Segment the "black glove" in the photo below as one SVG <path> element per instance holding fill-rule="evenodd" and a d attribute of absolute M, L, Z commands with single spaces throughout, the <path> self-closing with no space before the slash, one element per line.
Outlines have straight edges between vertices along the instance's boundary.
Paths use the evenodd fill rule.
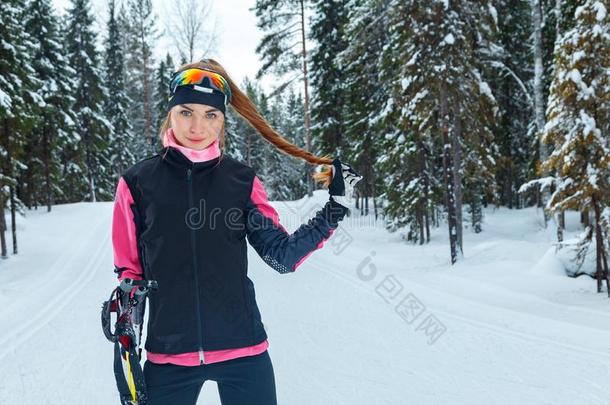
<path fill-rule="evenodd" d="M 341 162 L 339 158 L 335 158 L 332 163 L 333 178 L 329 187 L 329 194 L 332 196 L 343 196 L 347 199 L 352 198 L 354 187 L 363 177 L 356 172 L 350 165 Z M 338 172 L 341 175 L 337 175 Z"/>
<path fill-rule="evenodd" d="M 335 158 L 332 163 L 333 178 L 329 187 L 330 200 L 332 204 L 341 206 L 349 211 L 354 208 L 353 195 L 354 187 L 363 177 L 358 174 L 351 166 L 341 162 L 339 158 Z"/>

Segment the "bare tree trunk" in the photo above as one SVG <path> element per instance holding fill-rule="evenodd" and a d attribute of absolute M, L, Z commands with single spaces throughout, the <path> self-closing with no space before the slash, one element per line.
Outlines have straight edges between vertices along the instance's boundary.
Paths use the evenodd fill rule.
<path fill-rule="evenodd" d="M 364 194 L 360 192 L 358 195 L 359 195 L 360 205 L 360 214 L 361 216 L 364 215 L 365 206 L 365 198 Z"/>
<path fill-rule="evenodd" d="M 563 242 L 564 233 L 565 227 L 565 213 L 566 212 L 562 211 L 558 214 L 558 219 L 557 236 L 558 242 Z"/>
<path fill-rule="evenodd" d="M 428 154 L 423 144 L 420 143 L 420 150 L 422 154 L 423 162 L 424 174 L 424 216 L 426 231 L 426 243 L 430 243 L 430 199 L 428 196 L 430 193 L 430 175 Z"/>
<path fill-rule="evenodd" d="M 533 32 L 534 42 L 534 47 L 533 51 L 534 57 L 534 78 L 535 120 L 537 129 L 539 144 L 539 156 L 540 162 L 546 161 L 548 157 L 547 149 L 545 145 L 542 141 L 541 136 L 545 123 L 545 110 L 543 90 L 543 78 L 542 41 L 542 12 L 540 0 L 531 0 Z M 544 208 L 549 197 L 548 190 L 540 191 L 538 205 L 543 207 L 544 223 L 546 228 L 548 220 L 548 216 Z"/>
<path fill-rule="evenodd" d="M 152 129 L 152 109 L 149 91 L 151 84 L 150 84 L 148 68 L 149 64 L 149 59 L 145 48 L 143 51 L 142 72 L 143 74 L 142 81 L 143 89 L 143 103 L 145 139 L 147 139 L 150 146 L 150 150 L 153 155 L 156 151 L 156 143 L 154 133 Z M 143 41 L 142 48 L 147 47 Z"/>
<path fill-rule="evenodd" d="M 13 180 L 12 148 L 9 133 L 9 127 L 8 118 L 3 119 L 3 130 L 5 135 L 4 140 L 4 146 L 6 153 L 6 166 L 4 170 L 7 176 Z M 16 208 L 14 192 L 14 185 L 9 184 L 9 198 L 11 206 L 11 227 L 13 243 L 13 253 L 17 254 L 16 222 L 15 212 Z M 4 210 L 3 208 L 2 213 L 4 225 L 4 230 L 7 229 L 4 216 Z"/>
<path fill-rule="evenodd" d="M 301 35 L 303 59 L 304 90 L 304 108 L 305 116 L 304 120 L 305 128 L 305 144 L 307 152 L 311 152 L 311 141 L 310 118 L 308 83 L 307 56 L 305 26 L 304 0 L 300 0 L 301 12 Z M 310 164 L 307 165 L 307 179 L 308 195 L 309 197 L 313 196 L 313 166 Z"/>
<path fill-rule="evenodd" d="M 452 131 L 450 131 L 453 154 L 452 153 L 453 166 L 452 166 L 454 181 L 454 189 L 456 213 L 456 225 L 458 253 L 463 256 L 463 222 L 462 215 L 463 211 L 462 206 L 463 199 L 462 184 L 462 173 L 461 169 L 462 163 L 462 157 L 461 140 L 462 136 L 461 117 L 461 112 L 458 105 L 454 105 L 454 111 L 453 120 L 454 126 Z"/>
<path fill-rule="evenodd" d="M 610 298 L 610 276 L 609 272 L 607 259 L 607 255 L 606 251 L 602 249 L 602 263 L 604 267 L 603 276 L 605 278 L 608 297 Z"/>
<path fill-rule="evenodd" d="M 514 197 L 513 190 L 513 171 L 512 166 L 509 165 L 508 170 L 507 176 L 508 178 L 504 185 L 504 191 L 506 196 L 506 200 L 509 209 L 513 209 L 514 200 L 513 202 Z"/>
<path fill-rule="evenodd" d="M 5 259 L 8 257 L 6 241 L 6 233 L 5 233 L 7 229 L 5 217 L 5 210 L 4 197 L 0 192 L 0 237 L 1 253 L 1 257 Z"/>
<path fill-rule="evenodd" d="M 457 248 L 457 226 L 455 193 L 452 158 L 453 153 L 449 136 L 449 116 L 446 83 L 442 82 L 440 86 L 440 109 L 439 114 L 441 134 L 443 142 L 443 165 L 447 213 L 448 213 L 448 224 L 451 261 L 453 265 L 457 260 L 458 255 Z"/>
<path fill-rule="evenodd" d="M 586 208 L 581 211 L 581 223 L 585 229 L 587 227 L 590 225 L 589 215 L 589 211 L 588 208 Z"/>
<path fill-rule="evenodd" d="M 596 272 L 595 274 L 597 282 L 597 291 L 602 293 L 602 278 L 608 278 L 607 271 L 608 267 L 606 259 L 605 248 L 603 238 L 601 223 L 601 209 L 596 195 L 592 195 L 592 205 L 595 217 L 596 251 Z"/>
<path fill-rule="evenodd" d="M 93 170 L 93 165 L 91 155 L 90 146 L 87 146 L 86 155 L 86 161 L 88 180 L 90 192 L 90 196 L 91 202 L 96 202 L 95 185 Z"/>
<path fill-rule="evenodd" d="M 428 175 L 428 158 L 427 151 L 423 142 L 419 138 L 417 145 L 419 152 L 419 169 L 423 176 L 423 195 L 421 198 L 422 207 L 421 208 L 422 221 L 421 226 L 421 244 L 429 242 L 430 238 L 429 209 L 429 197 L 428 199 L 430 181 Z M 423 235 L 425 230 L 425 236 Z"/>
<path fill-rule="evenodd" d="M 418 238 L 419 245 L 423 245 L 425 242 L 424 225 L 425 227 L 424 220 L 424 203 L 422 199 L 419 199 L 419 200 L 416 206 L 416 220 L 419 233 Z"/>
<path fill-rule="evenodd" d="M 376 192 L 374 179 L 371 179 L 371 188 L 373 201 L 374 217 L 376 221 L 378 218 L 378 209 Z"/>
<path fill-rule="evenodd" d="M 34 178 L 33 170 L 33 165 L 30 163 L 25 173 L 25 181 L 26 185 L 23 194 L 22 200 L 25 206 L 30 210 L 34 204 L 35 197 L 34 196 L 33 178 Z M 17 188 L 17 195 L 22 195 L 20 192 L 21 190 Z M 35 134 L 35 132 L 32 133 Z"/>
<path fill-rule="evenodd" d="M 52 191 L 50 175 L 50 164 L 51 160 L 50 155 L 50 141 L 48 133 L 46 129 L 45 129 L 42 136 L 43 150 L 43 160 L 45 180 L 45 190 L 47 206 L 47 212 L 51 212 L 53 200 L 52 195 Z"/>
<path fill-rule="evenodd" d="M 426 243 L 429 243 L 430 241 L 430 211 L 428 210 L 426 210 L 425 217 L 426 236 Z"/>
<path fill-rule="evenodd" d="M 17 254 L 18 252 L 17 240 L 16 219 L 16 208 L 15 193 L 14 188 L 12 185 L 9 190 L 10 195 L 11 207 L 11 226 L 13 246 L 13 254 Z"/>

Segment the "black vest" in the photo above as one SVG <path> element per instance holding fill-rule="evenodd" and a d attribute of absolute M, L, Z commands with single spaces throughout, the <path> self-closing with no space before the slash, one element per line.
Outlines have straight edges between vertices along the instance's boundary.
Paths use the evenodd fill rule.
<path fill-rule="evenodd" d="M 254 170 L 226 155 L 204 162 L 192 162 L 176 149 L 167 146 L 159 154 L 133 165 L 123 175 L 134 200 L 132 207 L 137 235 L 139 252 L 145 278 L 158 281 L 158 290 L 149 293 L 149 316 L 145 349 L 157 353 L 173 354 L 198 351 L 236 348 L 258 344 L 267 338 L 256 301 L 253 283 L 247 275 L 247 248 L 244 212 L 249 199 L 255 174 Z"/>

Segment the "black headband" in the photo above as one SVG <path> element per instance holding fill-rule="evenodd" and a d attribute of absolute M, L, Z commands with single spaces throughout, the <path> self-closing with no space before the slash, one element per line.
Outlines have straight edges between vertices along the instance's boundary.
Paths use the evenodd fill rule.
<path fill-rule="evenodd" d="M 216 108 L 225 114 L 225 102 L 226 98 L 225 94 L 217 90 L 198 85 L 183 85 L 177 87 L 168 104 L 168 111 L 175 105 L 191 103 L 208 105 Z"/>
<path fill-rule="evenodd" d="M 220 73 L 204 68 L 194 67 L 178 71 L 173 73 L 169 83 L 169 89 L 168 110 L 178 104 L 192 103 L 205 104 L 213 106 L 225 113 L 226 105 L 231 101 L 232 93 L 228 82 Z"/>

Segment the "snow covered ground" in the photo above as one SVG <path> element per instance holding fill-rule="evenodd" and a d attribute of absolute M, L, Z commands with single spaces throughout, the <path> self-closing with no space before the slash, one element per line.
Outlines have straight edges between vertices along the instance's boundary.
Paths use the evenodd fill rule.
<path fill-rule="evenodd" d="M 250 249 L 250 273 L 270 341 L 269 351 L 275 370 L 280 405 L 343 404 L 554 404 L 610 405 L 610 302 L 605 293 L 597 295 L 593 279 L 565 277 L 553 249 L 554 229 L 542 230 L 541 217 L 534 209 L 516 211 L 487 209 L 483 233 L 476 235 L 465 229 L 465 259 L 451 268 L 445 227 L 434 230 L 432 242 L 424 247 L 406 244 L 370 218 L 349 217 L 323 249 L 311 255 L 295 274 L 281 275 L 265 265 Z M 113 270 L 110 226 L 112 203 L 82 203 L 56 206 L 50 215 L 43 210 L 29 212 L 27 218 L 19 218 L 20 253 L 0 265 L 0 404 L 118 404 L 112 365 L 112 346 L 103 336 L 99 321 L 101 305 L 116 284 Z M 294 230 L 326 198 L 324 192 L 316 192 L 315 200 L 274 203 L 287 229 Z M 198 404 L 220 404 L 214 381 L 205 382 Z"/>

